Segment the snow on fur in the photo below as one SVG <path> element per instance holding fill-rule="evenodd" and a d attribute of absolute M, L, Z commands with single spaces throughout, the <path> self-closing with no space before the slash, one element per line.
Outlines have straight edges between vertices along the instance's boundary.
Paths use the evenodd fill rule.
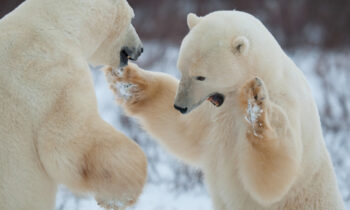
<path fill-rule="evenodd" d="M 253 135 L 258 137 L 258 135 L 255 130 L 255 125 L 257 121 L 257 120 L 261 115 L 263 112 L 263 111 L 260 106 L 255 103 L 250 99 L 249 101 L 248 99 L 248 106 L 246 110 L 247 116 L 246 114 L 245 119 L 253 128 L 254 131 Z"/>
<path fill-rule="evenodd" d="M 131 83 L 119 82 L 116 85 L 116 87 L 118 90 L 120 97 L 125 98 L 123 99 L 128 100 L 133 96 L 132 92 L 132 89 L 136 89 L 137 87 L 137 85 Z"/>

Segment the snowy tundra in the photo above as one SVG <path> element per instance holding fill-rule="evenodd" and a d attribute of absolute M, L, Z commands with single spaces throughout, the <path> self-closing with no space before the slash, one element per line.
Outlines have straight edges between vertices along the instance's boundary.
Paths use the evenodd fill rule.
<path fill-rule="evenodd" d="M 85 1 L 75 0 L 27 0 L 12 12 L 0 20 L 0 116 L 0 210 L 31 209 L 40 210 L 54 209 L 57 184 L 64 184 L 76 193 L 88 193 L 94 196 L 102 207 L 119 209 L 134 203 L 141 192 L 146 179 L 147 165 L 145 155 L 137 144 L 116 130 L 99 116 L 93 83 L 88 63 L 117 67 L 127 64 L 128 58 L 135 59 L 142 53 L 142 44 L 131 23 L 134 13 L 126 0 L 89 0 Z"/>
<path fill-rule="evenodd" d="M 323 139 L 318 111 L 308 85 L 302 73 L 294 63 L 284 52 L 275 39 L 259 20 L 246 13 L 237 11 L 217 11 L 201 18 L 191 13 L 188 17 L 189 33 L 182 42 L 178 63 L 182 76 L 180 81 L 167 74 L 146 71 L 132 64 L 118 72 L 110 68 L 106 69 L 106 75 L 112 89 L 115 93 L 118 102 L 130 116 L 136 117 L 146 130 L 171 152 L 184 161 L 201 168 L 204 172 L 207 184 L 216 210 L 248 209 L 275 210 L 297 209 L 314 210 L 345 209 L 338 189 L 332 164 Z"/>

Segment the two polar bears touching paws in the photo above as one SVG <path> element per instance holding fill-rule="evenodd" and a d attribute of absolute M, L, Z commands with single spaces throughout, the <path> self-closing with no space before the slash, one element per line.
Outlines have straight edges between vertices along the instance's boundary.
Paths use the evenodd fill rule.
<path fill-rule="evenodd" d="M 116 73 L 111 67 L 105 70 L 108 81 L 116 96 L 117 103 L 124 108 L 127 114 L 138 119 L 144 129 L 148 132 L 172 153 L 184 161 L 202 169 L 216 210 L 249 209 L 264 209 L 268 210 L 295 209 L 315 210 L 344 209 L 329 156 L 324 144 L 317 109 L 308 86 L 302 73 L 280 47 L 274 38 L 261 22 L 247 13 L 236 11 L 218 11 L 201 18 L 191 13 L 188 17 L 189 34 L 184 38 L 180 50 L 178 66 L 182 76 L 180 81 L 169 75 L 161 73 L 146 71 L 134 64 L 130 64 Z"/>
<path fill-rule="evenodd" d="M 6 210 L 21 209 L 45 210 L 54 209 L 57 184 L 63 184 L 78 193 L 87 193 L 93 195 L 101 206 L 108 209 L 123 209 L 135 203 L 145 183 L 147 171 L 146 157 L 138 145 L 101 119 L 97 111 L 97 104 L 88 64 L 112 66 L 104 71 L 118 102 L 130 116 L 136 117 L 147 131 L 172 153 L 184 161 L 202 169 L 216 210 L 247 209 L 344 209 L 330 160 L 324 144 L 317 110 L 309 89 L 301 72 L 285 54 L 268 30 L 255 18 L 248 14 L 236 11 L 218 11 L 201 18 L 191 13 L 188 17 L 189 34 L 185 37 L 181 46 L 178 64 L 182 77 L 180 81 L 167 74 L 146 71 L 133 64 L 126 66 L 129 59 L 136 60 L 143 50 L 141 41 L 131 23 L 134 14 L 126 0 L 92 0 L 88 1 L 70 0 L 28 0 L 0 21 L 1 50 L 0 93 L 0 111 L 2 117 L 0 123 L 0 209 Z"/>

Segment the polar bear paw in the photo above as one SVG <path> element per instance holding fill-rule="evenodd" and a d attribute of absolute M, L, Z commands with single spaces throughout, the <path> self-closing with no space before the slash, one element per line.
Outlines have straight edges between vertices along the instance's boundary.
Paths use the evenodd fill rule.
<path fill-rule="evenodd" d="M 119 200 L 105 200 L 97 199 L 98 205 L 107 210 L 124 210 L 128 207 L 134 204 L 135 202 L 135 200 L 133 199 L 127 199 L 123 201 Z"/>
<path fill-rule="evenodd" d="M 257 77 L 244 84 L 243 88 L 242 88 L 240 97 L 243 110 L 244 114 L 244 119 L 248 125 L 247 136 L 250 139 L 263 139 L 265 135 L 266 130 L 268 130 L 269 126 L 267 118 L 267 109 L 268 97 L 267 92 L 265 86 L 263 82 L 260 78 Z"/>
<path fill-rule="evenodd" d="M 109 67 L 106 69 L 104 71 L 106 75 L 107 81 L 110 85 L 110 89 L 111 88 L 115 94 L 117 101 L 121 104 L 127 103 L 132 104 L 136 103 L 140 101 L 144 98 L 145 90 L 147 85 L 145 79 L 143 78 L 138 70 L 138 67 L 134 64 L 130 64 L 122 69 L 113 69 Z"/>

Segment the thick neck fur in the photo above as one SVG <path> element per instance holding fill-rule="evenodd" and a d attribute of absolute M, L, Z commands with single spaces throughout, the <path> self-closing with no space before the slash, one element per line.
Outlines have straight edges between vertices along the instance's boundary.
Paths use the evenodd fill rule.
<path fill-rule="evenodd" d="M 270 32 L 263 26 L 258 30 L 262 31 L 264 35 L 260 37 L 253 37 L 251 45 L 251 51 L 249 55 L 244 62 L 248 64 L 247 69 L 248 71 L 247 78 L 245 78 L 243 82 L 247 80 L 257 76 L 261 78 L 267 85 L 271 90 L 279 90 L 281 86 L 288 85 L 289 82 L 281 78 L 287 77 L 291 74 L 295 74 L 297 68 L 294 63 L 284 52 L 276 40 Z"/>
<path fill-rule="evenodd" d="M 285 60 L 287 57 L 275 39 L 269 31 L 263 26 L 258 29 L 263 32 L 264 35 L 259 37 L 253 37 L 251 45 L 251 59 L 255 62 L 249 62 L 255 65 L 250 68 L 250 72 L 256 74 L 260 74 L 254 76 L 264 77 L 269 75 L 265 74 L 273 73 L 275 77 L 282 69 L 285 64 Z"/>
<path fill-rule="evenodd" d="M 17 8 L 16 16 L 8 15 L 8 18 L 14 18 L 25 19 L 26 24 L 34 23 L 32 26 L 37 30 L 45 30 L 48 37 L 56 46 L 60 46 L 64 49 L 74 49 L 84 57 L 88 59 L 98 48 L 104 40 L 112 34 L 117 32 L 128 23 L 120 23 L 116 24 L 117 17 L 133 14 L 129 12 L 131 9 L 125 0 L 45 0 L 27 0 L 22 5 Z M 122 18 L 122 21 L 126 20 L 130 21 L 132 17 L 128 18 Z M 67 42 L 70 46 L 65 46 Z"/>

